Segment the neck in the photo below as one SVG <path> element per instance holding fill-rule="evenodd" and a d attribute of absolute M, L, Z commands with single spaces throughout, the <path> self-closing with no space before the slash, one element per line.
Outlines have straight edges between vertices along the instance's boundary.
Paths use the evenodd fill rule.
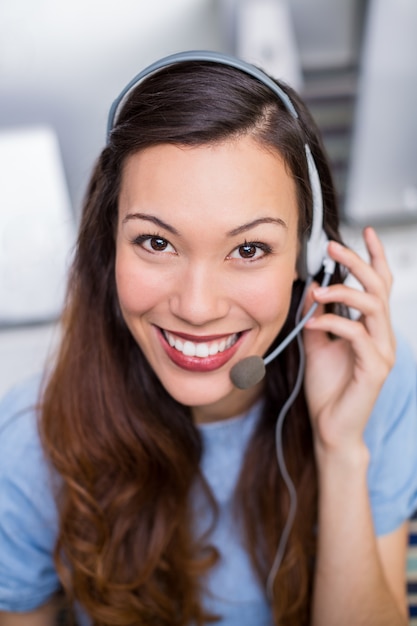
<path fill-rule="evenodd" d="M 235 390 L 226 398 L 224 398 L 213 404 L 192 407 L 192 412 L 194 423 L 199 424 L 221 421 L 240 415 L 248 411 L 261 396 L 264 388 L 263 382 L 247 390 Z"/>

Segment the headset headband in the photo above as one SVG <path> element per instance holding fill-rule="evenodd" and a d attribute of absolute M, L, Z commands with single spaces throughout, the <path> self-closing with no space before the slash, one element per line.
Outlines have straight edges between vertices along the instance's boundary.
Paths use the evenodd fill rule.
<path fill-rule="evenodd" d="M 254 66 L 232 56 L 212 51 L 202 51 L 186 51 L 170 55 L 160 59 L 148 66 L 140 72 L 127 84 L 113 103 L 109 111 L 107 127 L 107 141 L 109 140 L 110 134 L 115 123 L 119 110 L 131 91 L 145 78 L 161 69 L 174 64 L 185 61 L 207 61 L 232 67 L 252 76 L 270 88 L 278 97 L 292 116 L 297 120 L 298 114 L 292 102 L 289 97 L 280 86 L 275 83 L 270 77 L 261 70 Z"/>
<path fill-rule="evenodd" d="M 295 119 L 299 118 L 296 108 L 287 93 L 265 73 L 258 68 L 238 58 L 214 51 L 197 50 L 177 53 L 159 59 L 138 73 L 124 88 L 113 102 L 109 112 L 107 126 L 107 143 L 109 143 L 112 130 L 117 122 L 117 115 L 132 90 L 143 80 L 160 69 L 185 61 L 194 61 L 211 62 L 235 68 L 257 79 L 271 90 L 282 103 L 291 116 Z M 313 276 L 320 271 L 327 253 L 327 236 L 323 228 L 323 206 L 321 186 L 317 168 L 309 146 L 306 142 L 305 151 L 308 168 L 311 191 L 313 200 L 312 221 L 312 229 L 303 255 L 305 267 L 298 267 L 300 278 L 306 279 L 307 275 Z"/>

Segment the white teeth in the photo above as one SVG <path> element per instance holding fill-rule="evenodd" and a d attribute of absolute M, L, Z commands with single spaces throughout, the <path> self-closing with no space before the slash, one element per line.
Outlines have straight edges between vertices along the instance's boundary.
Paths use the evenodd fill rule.
<path fill-rule="evenodd" d="M 209 347 L 209 355 L 211 356 L 217 354 L 219 351 L 219 346 L 217 342 L 213 342 Z"/>
<path fill-rule="evenodd" d="M 166 338 L 170 346 L 187 356 L 193 357 L 206 358 L 212 356 L 229 348 L 237 341 L 238 337 L 237 333 L 231 335 L 225 339 L 219 341 L 205 342 L 194 342 L 187 340 L 185 342 L 166 331 L 163 331 Z"/>
<path fill-rule="evenodd" d="M 184 355 L 193 357 L 196 353 L 196 348 L 195 344 L 190 341 L 185 341 L 184 345 L 183 346 L 182 352 Z"/>
<path fill-rule="evenodd" d="M 205 358 L 209 356 L 209 349 L 208 344 L 204 343 L 196 344 L 195 355 L 202 358 Z"/>

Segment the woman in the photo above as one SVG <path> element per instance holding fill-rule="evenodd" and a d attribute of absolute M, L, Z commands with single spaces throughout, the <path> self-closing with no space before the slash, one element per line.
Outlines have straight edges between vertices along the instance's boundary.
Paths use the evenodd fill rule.
<path fill-rule="evenodd" d="M 417 455 L 413 452 L 417 428 L 415 365 L 404 342 L 396 343 L 389 319 L 390 274 L 380 241 L 372 229 L 363 231 L 370 264 L 341 244 L 335 196 L 328 165 L 316 127 L 301 100 L 284 84 L 273 89 L 267 79 L 233 61 L 201 53 L 167 60 L 138 80 L 118 100 L 111 114 L 108 143 L 97 162 L 87 193 L 62 324 L 62 342 L 55 362 L 44 378 L 11 392 L 2 407 L 0 551 L 0 626 L 53 624 L 57 613 L 55 595 L 62 586 L 82 625 L 200 625 L 217 621 L 225 625 L 406 625 L 404 570 L 408 518 L 416 503 Z M 231 368 L 248 356 L 263 357 L 283 342 L 304 314 L 302 341 L 291 341 L 256 378 L 232 383 Z M 324 202 L 319 227 L 331 241 L 324 248 L 325 259 L 312 269 L 305 243 L 316 229 L 321 194 Z M 342 284 L 344 266 L 364 287 L 360 291 Z M 361 316 L 351 320 L 344 312 L 352 306 Z"/>

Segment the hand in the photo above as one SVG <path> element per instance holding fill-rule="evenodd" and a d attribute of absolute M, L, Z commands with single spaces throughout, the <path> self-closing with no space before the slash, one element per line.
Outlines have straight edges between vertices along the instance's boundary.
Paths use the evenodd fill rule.
<path fill-rule="evenodd" d="M 315 300 L 319 305 L 314 316 L 306 325 L 303 333 L 306 355 L 305 390 L 316 444 L 322 450 L 348 450 L 350 446 L 363 446 L 363 431 L 379 392 L 395 360 L 395 340 L 390 321 L 389 301 L 392 279 L 381 242 L 371 227 L 364 230 L 364 239 L 370 258 L 369 264 L 353 251 L 333 241 L 329 243 L 329 255 L 336 261 L 345 266 L 363 287 L 363 291 L 341 284 L 332 285 L 323 289 L 313 283 L 306 299 L 306 311 Z M 360 317 L 353 321 L 334 314 L 325 313 L 324 305 L 328 303 L 341 303 L 359 311 Z M 337 338 L 330 339 L 329 332 Z"/>

